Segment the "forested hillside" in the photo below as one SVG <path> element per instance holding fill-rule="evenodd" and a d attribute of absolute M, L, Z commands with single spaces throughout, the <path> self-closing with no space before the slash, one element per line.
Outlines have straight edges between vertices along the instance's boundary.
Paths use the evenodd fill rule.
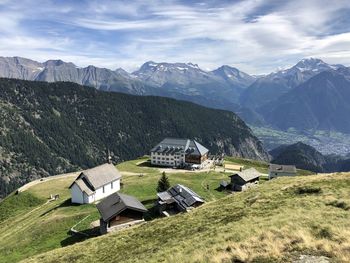
<path fill-rule="evenodd" d="M 110 150 L 115 163 L 149 153 L 150 148 L 166 136 L 194 138 L 209 148 L 212 153 L 222 153 L 256 159 L 266 160 L 268 156 L 260 142 L 242 120 L 233 113 L 226 111 L 209 109 L 192 103 L 177 101 L 172 99 L 156 97 L 142 97 L 116 93 L 101 92 L 94 89 L 67 82 L 47 83 L 8 79 L 0 79 L 0 115 L 1 119 L 0 130 L 0 197 L 7 194 L 19 186 L 33 179 L 96 165 L 102 163 L 106 160 L 106 151 Z"/>

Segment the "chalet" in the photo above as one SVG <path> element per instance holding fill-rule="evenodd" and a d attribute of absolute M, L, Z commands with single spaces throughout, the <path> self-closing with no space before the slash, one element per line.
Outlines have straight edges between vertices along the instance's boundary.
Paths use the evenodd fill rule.
<path fill-rule="evenodd" d="M 197 165 L 201 165 L 208 157 L 209 150 L 195 140 L 187 139 L 166 138 L 162 141 L 151 150 L 151 164 L 153 165 L 175 167 L 181 167 L 193 164 Z"/>
<path fill-rule="evenodd" d="M 113 193 L 107 197 L 97 204 L 97 208 L 101 216 L 100 221 L 100 231 L 102 235 L 112 230 L 121 229 L 133 225 L 144 222 L 144 214 L 147 210 L 140 201 L 135 198 L 135 197 L 118 193 Z"/>
<path fill-rule="evenodd" d="M 260 173 L 254 168 L 249 168 L 251 169 L 244 170 L 233 174 L 229 176 L 231 180 L 231 189 L 234 191 L 243 191 L 259 183 L 259 181 Z"/>
<path fill-rule="evenodd" d="M 70 186 L 71 196 L 72 203 L 77 203 L 81 204 L 88 203 L 92 203 L 101 199 L 111 194 L 120 190 L 120 185 L 121 175 L 113 164 L 106 163 L 102 165 L 83 171 Z"/>
<path fill-rule="evenodd" d="M 203 204 L 204 200 L 197 194 L 190 189 L 180 184 L 178 184 L 165 191 L 157 194 L 158 198 L 157 204 L 160 214 L 164 214 L 180 212 L 185 212 L 190 210 Z"/>
<path fill-rule="evenodd" d="M 297 172 L 296 166 L 292 165 L 286 165 L 270 164 L 269 167 L 269 179 L 276 178 L 274 177 L 289 176 L 294 176 L 298 173 Z"/>

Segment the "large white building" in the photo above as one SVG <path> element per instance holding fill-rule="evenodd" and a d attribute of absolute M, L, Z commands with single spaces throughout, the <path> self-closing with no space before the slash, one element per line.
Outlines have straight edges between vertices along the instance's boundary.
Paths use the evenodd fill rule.
<path fill-rule="evenodd" d="M 151 164 L 153 165 L 173 167 L 181 167 L 187 164 L 196 164 L 200 165 L 207 159 L 209 150 L 196 141 L 194 140 L 187 139 L 165 138 L 164 140 L 154 147 L 151 151 Z"/>
<path fill-rule="evenodd" d="M 120 185 L 121 175 L 114 165 L 107 163 L 82 172 L 70 186 L 71 196 L 72 203 L 77 203 L 81 204 L 88 203 L 92 203 L 120 190 Z"/>

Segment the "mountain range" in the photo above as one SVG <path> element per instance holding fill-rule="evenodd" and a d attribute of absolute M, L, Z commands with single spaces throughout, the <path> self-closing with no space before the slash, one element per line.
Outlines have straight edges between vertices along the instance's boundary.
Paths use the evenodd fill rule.
<path fill-rule="evenodd" d="M 249 127 L 234 113 L 227 111 L 211 109 L 191 103 L 167 98 L 151 96 L 137 96 L 113 92 L 102 92 L 90 87 L 83 86 L 70 82 L 57 82 L 53 83 L 34 81 L 27 81 L 12 79 L 0 79 L 0 198 L 25 183 L 40 177 L 67 172 L 81 168 L 88 168 L 105 162 L 107 149 L 111 154 L 114 162 L 132 159 L 149 153 L 150 149 L 165 137 L 190 138 L 196 139 L 208 148 L 212 154 L 223 154 L 261 160 L 268 160 L 269 156 L 265 151 L 261 143 L 252 133 Z"/>
<path fill-rule="evenodd" d="M 156 63 L 151 61 L 143 64 L 140 69 L 132 73 L 129 73 L 122 69 L 113 70 L 91 66 L 80 68 L 72 63 L 67 63 L 60 60 L 49 60 L 43 63 L 19 57 L 0 57 L 0 77 L 53 82 L 58 81 L 69 81 L 88 86 L 92 86 L 99 90 L 121 92 L 136 95 L 157 95 L 190 101 L 215 108 L 233 110 L 239 108 L 238 104 L 238 99 L 243 89 L 253 83 L 255 78 L 234 68 L 227 66 L 223 66 L 214 71 L 208 72 L 201 69 L 197 65 L 190 63 Z"/>
<path fill-rule="evenodd" d="M 121 92 L 136 95 L 152 95 L 168 97 L 192 102 L 212 108 L 228 110 L 235 112 L 245 121 L 251 125 L 285 131 L 292 129 L 302 132 L 306 130 L 310 132 L 319 130 L 336 131 L 350 134 L 350 124 L 346 118 L 350 113 L 350 109 L 346 103 L 350 98 L 349 92 L 350 86 L 349 68 L 342 65 L 330 65 L 319 59 L 313 58 L 304 59 L 293 66 L 267 75 L 257 76 L 252 76 L 237 69 L 226 65 L 220 67 L 212 71 L 205 71 L 196 64 L 188 63 L 158 63 L 151 61 L 145 63 L 136 71 L 129 73 L 122 69 L 113 70 L 91 66 L 80 68 L 72 63 L 67 63 L 60 60 L 49 60 L 43 63 L 19 57 L 0 57 L 0 77 L 53 82 L 58 81 L 69 81 L 107 91 Z"/>

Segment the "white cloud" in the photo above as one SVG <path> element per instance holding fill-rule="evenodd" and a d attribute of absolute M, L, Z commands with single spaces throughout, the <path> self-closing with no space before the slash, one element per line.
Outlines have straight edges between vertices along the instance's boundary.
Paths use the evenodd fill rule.
<path fill-rule="evenodd" d="M 82 1 L 80 7 L 74 2 L 63 2 L 58 5 L 50 1 L 39 1 L 34 3 L 37 8 L 32 8 L 33 0 L 26 0 L 21 3 L 0 0 L 0 5 L 4 7 L 0 12 L 0 49 L 1 55 L 16 55 L 43 60 L 55 57 L 71 61 L 81 66 L 92 64 L 113 68 L 122 67 L 131 70 L 148 60 L 163 61 L 180 61 L 197 63 L 204 68 L 214 68 L 224 64 L 233 65 L 253 74 L 269 72 L 278 67 L 294 63 L 305 56 L 317 56 L 335 63 L 337 58 L 342 63 L 350 65 L 350 55 L 348 49 L 350 38 L 345 26 L 341 24 L 339 16 L 345 16 L 344 10 L 350 8 L 350 2 L 343 0 L 335 1 L 331 4 L 324 0 L 265 1 L 261 0 L 250 0 L 220 3 L 215 6 L 208 2 L 190 5 L 181 4 L 176 1 L 148 1 L 144 0 L 130 1 Z M 336 26 L 338 32 L 332 32 Z"/>

